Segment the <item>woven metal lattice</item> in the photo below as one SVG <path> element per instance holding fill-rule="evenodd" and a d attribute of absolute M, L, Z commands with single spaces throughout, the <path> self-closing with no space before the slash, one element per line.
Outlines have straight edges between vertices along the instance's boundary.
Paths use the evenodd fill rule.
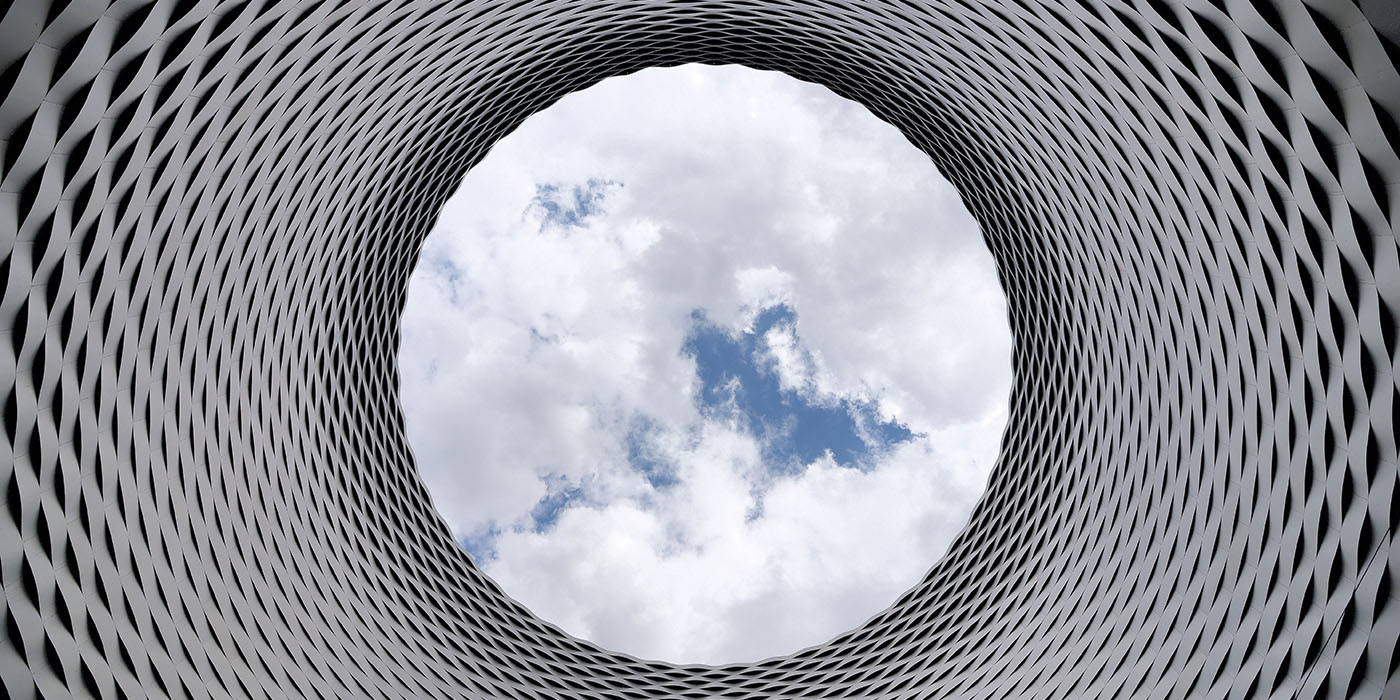
<path fill-rule="evenodd" d="M 0 537 L 0 680 L 6 697 L 960 697 L 1396 697 L 1400 624 L 1396 430 L 1400 190 L 1400 49 L 1348 0 L 577 1 L 16 0 L 0 18 L 0 371 L 4 375 Z M 900 128 L 959 188 L 984 231 L 1008 298 L 1017 380 L 1000 460 L 967 528 L 923 581 L 857 630 L 784 658 L 711 668 L 641 661 L 569 637 L 522 608 L 475 569 L 432 509 L 406 446 L 396 392 L 397 323 L 417 249 L 448 193 L 497 138 L 563 94 L 616 74 L 682 62 L 735 63 L 822 83 Z"/>

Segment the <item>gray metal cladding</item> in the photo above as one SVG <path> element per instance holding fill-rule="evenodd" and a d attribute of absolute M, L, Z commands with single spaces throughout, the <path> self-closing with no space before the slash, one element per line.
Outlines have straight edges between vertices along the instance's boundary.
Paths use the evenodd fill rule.
<path fill-rule="evenodd" d="M 1397 316 L 1400 312 L 1400 73 L 1389 8 L 1340 0 L 588 1 L 459 2 L 236 0 L 16 0 L 0 19 L 0 370 L 4 373 L 0 538 L 0 680 L 6 697 L 1069 698 L 1400 698 L 1400 550 L 1392 545 L 1397 519 Z M 396 379 L 397 324 L 417 250 L 447 195 L 497 138 L 565 93 L 645 66 L 733 62 L 824 84 L 897 126 L 957 185 L 982 226 L 1008 297 L 1016 381 L 1000 460 L 966 529 L 920 583 L 858 629 L 787 657 L 713 668 L 638 660 L 571 638 L 515 603 L 469 562 L 431 506 L 404 438 Z"/>

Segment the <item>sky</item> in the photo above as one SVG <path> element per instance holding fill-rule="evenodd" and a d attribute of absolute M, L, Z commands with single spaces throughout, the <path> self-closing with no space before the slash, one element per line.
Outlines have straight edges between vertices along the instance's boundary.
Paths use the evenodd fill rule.
<path fill-rule="evenodd" d="M 993 260 L 955 190 L 897 130 L 828 90 L 768 71 L 693 65 L 641 71 L 568 95 L 498 142 L 447 203 L 412 276 L 402 324 L 401 389 L 409 441 L 435 506 L 474 561 L 518 601 L 566 632 L 641 658 L 693 663 L 752 661 L 798 651 L 856 627 L 921 580 L 965 523 L 997 455 L 1011 380 L 1010 334 Z"/>

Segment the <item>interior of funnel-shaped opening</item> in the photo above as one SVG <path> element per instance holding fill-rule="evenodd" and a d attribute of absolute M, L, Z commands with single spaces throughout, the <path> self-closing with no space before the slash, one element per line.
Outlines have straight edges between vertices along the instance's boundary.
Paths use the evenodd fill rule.
<path fill-rule="evenodd" d="M 427 238 L 408 290 L 399 359 L 406 427 L 418 467 L 438 510 L 474 561 L 516 599 L 571 634 L 635 656 L 705 664 L 753 660 L 792 652 L 857 626 L 919 581 L 964 526 L 998 453 L 1012 378 L 1007 306 L 990 252 L 956 190 L 898 130 L 824 88 L 776 73 L 731 66 L 686 65 L 608 79 L 532 116 L 470 171 Z"/>

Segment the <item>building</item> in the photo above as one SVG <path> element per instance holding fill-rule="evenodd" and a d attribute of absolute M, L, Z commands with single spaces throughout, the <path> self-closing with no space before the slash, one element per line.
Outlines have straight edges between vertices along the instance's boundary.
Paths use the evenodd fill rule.
<path fill-rule="evenodd" d="M 1397 489 L 1400 166 L 1400 21 L 1385 0 L 1016 0 L 820 2 L 789 0 L 523 0 L 472 2 L 228 0 L 19 0 L 0 18 L 0 370 L 6 374 L 0 530 L 0 681 L 6 697 L 966 697 L 1396 697 L 1400 692 L 1400 549 L 1391 546 L 1400 511 Z M 430 506 L 405 441 L 396 394 L 397 321 L 419 243 L 456 182 L 499 136 L 561 95 L 615 74 L 684 62 L 737 63 L 822 83 L 899 127 L 959 187 L 987 235 L 1008 297 L 1017 381 L 1001 458 L 968 527 L 922 582 L 864 625 L 823 645 L 754 664 L 702 667 L 635 660 L 569 637 L 523 609 L 475 569 Z"/>

